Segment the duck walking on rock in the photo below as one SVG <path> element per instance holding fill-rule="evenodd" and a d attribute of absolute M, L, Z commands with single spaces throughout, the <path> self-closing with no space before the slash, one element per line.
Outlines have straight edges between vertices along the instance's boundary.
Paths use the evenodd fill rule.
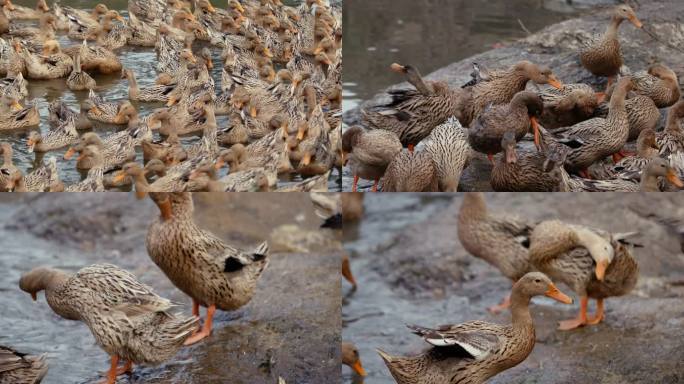
<path fill-rule="evenodd" d="M 212 328 L 212 319 L 217 308 L 227 311 L 238 309 L 250 301 L 254 294 L 258 280 L 268 264 L 268 244 L 263 242 L 252 251 L 243 251 L 227 244 L 208 231 L 198 228 L 193 219 L 194 206 L 191 193 L 150 193 L 150 197 L 158 207 L 161 214 L 149 227 L 146 239 L 147 251 L 152 259 L 178 288 L 193 299 L 193 315 L 199 317 L 199 306 L 207 307 L 207 316 L 202 329 L 187 340 L 185 344 L 193 344 L 210 335 Z"/>

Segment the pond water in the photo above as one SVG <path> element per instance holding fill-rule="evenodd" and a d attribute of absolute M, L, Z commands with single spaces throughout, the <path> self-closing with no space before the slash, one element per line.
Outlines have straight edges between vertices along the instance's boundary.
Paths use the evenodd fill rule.
<path fill-rule="evenodd" d="M 11 132 L 0 132 L 0 141 L 9 141 L 14 149 L 14 163 L 26 174 L 42 164 L 43 160 L 53 156 L 57 158 L 62 181 L 67 185 L 77 182 L 86 176 L 87 172 L 80 173 L 76 168 L 76 155 L 70 160 L 62 159 L 67 148 L 49 152 L 43 156 L 27 152 L 26 139 L 32 129 L 23 129 Z M 78 111 L 80 103 L 88 97 L 88 92 L 73 92 L 66 87 L 65 78 L 47 81 L 29 80 L 29 95 L 27 100 L 33 100 L 38 103 L 41 119 L 41 126 L 32 128 L 46 132 L 49 125 L 47 121 L 47 107 L 53 101 L 60 98 L 73 109 Z M 154 83 L 157 74 L 155 68 L 157 60 L 153 48 L 134 47 L 126 46 L 117 51 L 124 67 L 133 69 L 137 80 L 141 88 Z M 128 82 L 118 74 L 112 75 L 92 75 L 97 83 L 96 92 L 106 100 L 120 102 L 128 100 Z M 215 65 L 211 72 L 218 89 L 221 77 L 220 48 L 210 47 Z M 59 2 L 63 6 L 68 6 L 89 9 L 101 2 L 92 0 L 68 0 Z M 162 103 L 133 103 L 141 116 L 145 116 L 157 108 L 164 107 Z M 94 130 L 103 137 L 125 127 L 98 123 L 94 123 Z M 116 0 L 105 2 L 109 8 L 117 10 L 126 18 L 128 1 Z M 328 188 L 332 191 L 340 191 L 339 173 L 333 172 Z M 64 34 L 58 34 L 58 40 L 63 48 L 81 43 L 70 39 Z M 287 185 L 302 179 L 298 176 L 283 176 L 278 185 Z M 182 145 L 186 146 L 198 141 L 200 136 L 181 136 Z M 228 116 L 217 116 L 218 128 L 222 128 L 228 125 Z M 15 4 L 34 7 L 35 0 L 19 0 Z M 136 161 L 142 163 L 142 150 L 138 147 Z M 283 2 L 292 5 L 299 4 L 300 0 L 291 0 Z M 194 48 L 196 52 L 204 46 L 197 42 Z M 225 7 L 225 2 L 213 2 L 218 6 Z M 227 171 L 224 167 L 221 175 Z"/>

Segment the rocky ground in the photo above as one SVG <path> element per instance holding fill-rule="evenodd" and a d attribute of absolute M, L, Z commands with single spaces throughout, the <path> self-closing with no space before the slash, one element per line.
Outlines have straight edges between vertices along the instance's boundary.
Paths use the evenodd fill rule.
<path fill-rule="evenodd" d="M 498 194 L 485 196 L 492 212 L 520 215 L 535 220 L 561 218 L 571 222 L 589 224 L 616 232 L 640 231 L 638 241 L 645 246 L 633 251 L 640 268 L 639 284 L 628 296 L 606 300 L 607 315 L 605 323 L 568 332 L 556 331 L 557 321 L 575 316 L 579 306 L 560 304 L 544 298 L 535 298 L 531 309 L 536 325 L 537 343 L 533 352 L 522 364 L 494 378 L 491 382 L 503 384 L 616 383 L 683 383 L 684 374 L 680 367 L 684 357 L 684 260 L 677 225 L 666 226 L 661 223 L 668 218 L 684 218 L 684 198 L 677 194 L 607 194 L 603 195 L 559 194 Z M 427 344 L 409 332 L 403 325 L 409 323 L 431 326 L 479 319 L 502 323 L 510 322 L 510 314 L 490 315 L 486 308 L 499 302 L 510 291 L 510 282 L 488 264 L 469 255 L 461 246 L 456 235 L 458 208 L 462 199 L 459 194 L 448 200 L 427 195 L 406 203 L 406 197 L 393 196 L 367 197 L 367 214 L 359 225 L 345 229 L 345 247 L 351 251 L 353 270 L 359 283 L 358 292 L 352 293 L 345 287 L 346 297 L 343 307 L 343 339 L 357 343 L 369 375 L 365 383 L 393 383 L 375 348 L 399 355 L 420 352 Z M 392 234 L 370 246 L 366 243 L 381 232 Z M 562 291 L 575 296 L 567 287 L 559 286 Z"/>
<path fill-rule="evenodd" d="M 320 223 L 307 194 L 194 194 L 197 223 L 234 245 L 247 248 L 267 239 L 271 245 L 271 262 L 259 283 L 255 297 L 248 305 L 233 313 L 217 312 L 213 335 L 198 345 L 181 350 L 175 359 L 159 367 L 138 367 L 130 378 L 121 377 L 120 383 L 220 383 L 230 378 L 231 383 L 277 383 L 280 376 L 288 383 L 319 383 L 339 376 L 340 310 L 339 270 L 340 244 L 332 232 L 318 228 Z M 94 382 L 99 379 L 97 372 L 108 369 L 107 356 L 95 344 L 87 328 L 82 324 L 61 319 L 54 315 L 40 295 L 39 303 L 31 302 L 30 297 L 18 289 L 17 282 L 21 273 L 37 265 L 49 265 L 71 270 L 98 262 L 113 263 L 131 271 L 165 297 L 184 305 L 177 310 L 190 313 L 190 300 L 172 285 L 148 257 L 144 243 L 147 225 L 159 212 L 150 199 L 136 200 L 132 194 L 109 193 L 105 194 L 71 194 L 27 195 L 20 199 L 0 196 L 0 211 L 5 219 L 0 234 L 3 250 L 0 259 L 0 305 L 7 309 L 0 318 L 0 342 L 30 353 L 47 352 L 50 366 L 47 382 L 54 383 Z"/>
<path fill-rule="evenodd" d="M 593 34 L 602 33 L 607 26 L 614 1 L 602 1 L 596 7 L 579 18 L 552 25 L 521 40 L 505 44 L 500 48 L 487 51 L 452 64 L 427 75 L 427 79 L 445 81 L 453 87 L 459 87 L 469 80 L 473 61 L 490 68 L 498 68 L 507 67 L 521 60 L 527 60 L 550 67 L 560 80 L 565 83 L 587 83 L 598 89 L 605 88 L 605 78 L 594 77 L 580 65 L 578 54 L 579 43 Z M 684 70 L 684 2 L 676 0 L 656 0 L 640 2 L 629 1 L 636 10 L 638 16 L 645 28 L 638 30 L 628 23 L 622 23 L 619 33 L 625 65 L 632 71 L 644 70 L 648 65 L 658 62 L 666 64 L 679 74 L 681 84 Z M 489 177 L 491 166 L 483 155 L 477 157 L 473 163 L 464 173 L 461 180 L 460 188 L 465 191 L 482 190 L 490 190 Z M 345 112 L 344 121 L 348 126 L 359 123 L 359 109 L 353 109 Z M 383 91 L 374 98 L 362 104 L 360 108 L 382 103 L 386 96 Z M 344 190 L 348 190 L 350 183 L 345 177 Z M 404 83 L 396 86 L 404 87 L 408 85 Z"/>

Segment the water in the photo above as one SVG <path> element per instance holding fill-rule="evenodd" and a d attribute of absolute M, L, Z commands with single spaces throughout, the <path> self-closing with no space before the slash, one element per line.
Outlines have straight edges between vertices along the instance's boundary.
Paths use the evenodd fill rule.
<path fill-rule="evenodd" d="M 345 110 L 351 109 L 383 89 L 404 79 L 388 69 L 392 62 L 414 65 L 424 74 L 473 55 L 493 48 L 497 45 L 526 35 L 518 20 L 532 33 L 546 26 L 575 16 L 579 9 L 568 6 L 564 0 L 543 1 L 535 0 L 492 0 L 484 2 L 471 0 L 347 0 L 344 9 L 344 46 L 345 68 L 343 79 Z"/>
<path fill-rule="evenodd" d="M 49 129 L 47 108 L 50 102 L 60 98 L 73 109 L 78 111 L 80 103 L 88 97 L 88 92 L 73 92 L 66 87 L 65 78 L 47 81 L 29 80 L 29 95 L 27 100 L 33 100 L 38 103 L 41 120 L 39 127 L 8 132 L 0 132 L 0 140 L 9 142 L 14 148 L 14 163 L 26 174 L 42 164 L 43 160 L 53 156 L 57 157 L 61 180 L 67 185 L 77 182 L 84 178 L 88 172 L 79 172 L 76 168 L 76 155 L 70 161 L 62 158 L 68 147 L 41 155 L 27 152 L 26 140 L 31 130 L 40 129 L 44 134 Z M 134 47 L 126 46 L 116 51 L 124 67 L 133 69 L 140 88 L 153 84 L 157 74 L 155 68 L 156 56 L 152 48 Z M 97 83 L 96 92 L 109 101 L 122 102 L 128 99 L 128 81 L 120 78 L 120 74 L 110 75 L 91 74 Z M 211 72 L 218 89 L 221 76 L 220 49 L 210 46 L 215 65 Z M 103 137 L 125 127 L 94 122 L 94 131 Z M 63 6 L 68 6 L 89 9 L 101 2 L 90 0 L 68 0 L 59 2 Z M 151 113 L 154 109 L 163 107 L 163 103 L 141 103 L 133 102 L 141 117 Z M 118 10 L 126 18 L 128 1 L 117 0 L 106 3 L 109 8 Z M 82 43 L 69 39 L 65 34 L 57 34 L 62 49 Z M 335 171 L 330 179 L 329 188 L 332 192 L 341 190 L 339 176 Z M 282 176 L 278 186 L 286 185 L 302 180 L 300 176 Z M 181 143 L 186 147 L 199 140 L 199 135 L 181 137 Z M 216 116 L 219 129 L 228 125 L 228 116 Z M 33 7 L 36 3 L 32 0 L 19 0 L 16 4 Z M 137 147 L 137 161 L 142 163 L 142 149 Z M 196 43 L 193 51 L 197 52 L 205 45 Z M 292 0 L 283 2 L 292 5 L 299 4 L 300 0 Z M 224 168 L 220 177 L 228 170 Z"/>

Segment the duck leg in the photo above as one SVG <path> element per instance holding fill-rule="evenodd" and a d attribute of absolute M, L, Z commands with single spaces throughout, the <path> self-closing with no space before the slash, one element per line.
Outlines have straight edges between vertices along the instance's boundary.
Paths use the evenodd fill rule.
<path fill-rule="evenodd" d="M 587 179 L 592 179 L 588 171 L 588 169 L 583 169 L 578 172 L 581 177 Z"/>
<path fill-rule="evenodd" d="M 116 355 L 112 355 L 111 358 L 110 368 L 107 374 L 107 378 L 105 381 L 101 381 L 100 383 L 113 384 L 115 384 L 117 376 L 118 376 L 118 367 L 119 357 Z"/>
<path fill-rule="evenodd" d="M 495 164 L 493 156 L 493 154 L 489 153 L 488 152 L 487 157 L 489 160 L 492 166 L 496 165 Z"/>
<path fill-rule="evenodd" d="M 596 315 L 588 320 L 587 323 L 589 325 L 595 325 L 600 323 L 604 318 L 604 299 L 597 299 L 597 308 Z"/>
<path fill-rule="evenodd" d="M 211 333 L 213 317 L 216 309 L 215 305 L 211 305 L 207 307 L 207 317 L 202 328 L 202 330 L 196 333 L 187 339 L 184 343 L 184 345 L 190 345 L 195 343 L 209 336 Z"/>
<path fill-rule="evenodd" d="M 345 279 L 350 283 L 352 284 L 354 290 L 356 290 L 357 286 L 357 284 L 353 275 L 351 271 L 350 262 L 348 258 L 349 257 L 344 257 L 342 263 L 342 274 Z"/>
<path fill-rule="evenodd" d="M 373 192 L 377 192 L 378 185 L 379 179 L 376 178 L 374 181 L 374 183 L 371 191 Z"/>
<path fill-rule="evenodd" d="M 582 296 L 580 303 L 580 311 L 577 318 L 573 319 L 566 320 L 560 321 L 558 329 L 561 330 L 570 330 L 575 329 L 587 324 L 587 316 L 588 296 Z"/>
<path fill-rule="evenodd" d="M 412 144 L 408 144 L 408 146 L 407 147 L 409 152 L 412 153 L 414 152 L 414 145 Z"/>
<path fill-rule="evenodd" d="M 192 312 L 193 316 L 200 317 L 200 312 L 199 308 L 200 306 L 198 301 L 193 298 L 192 301 Z"/>
<path fill-rule="evenodd" d="M 607 94 L 612 86 L 614 82 L 615 78 L 615 76 L 609 76 L 608 79 L 605 93 Z"/>
<path fill-rule="evenodd" d="M 359 176 L 355 174 L 352 187 L 352 192 L 357 192 L 357 186 L 359 178 Z"/>
<path fill-rule="evenodd" d="M 491 313 L 496 314 L 505 310 L 509 308 L 511 304 L 510 298 L 510 294 L 499 304 L 489 307 L 488 310 Z"/>

